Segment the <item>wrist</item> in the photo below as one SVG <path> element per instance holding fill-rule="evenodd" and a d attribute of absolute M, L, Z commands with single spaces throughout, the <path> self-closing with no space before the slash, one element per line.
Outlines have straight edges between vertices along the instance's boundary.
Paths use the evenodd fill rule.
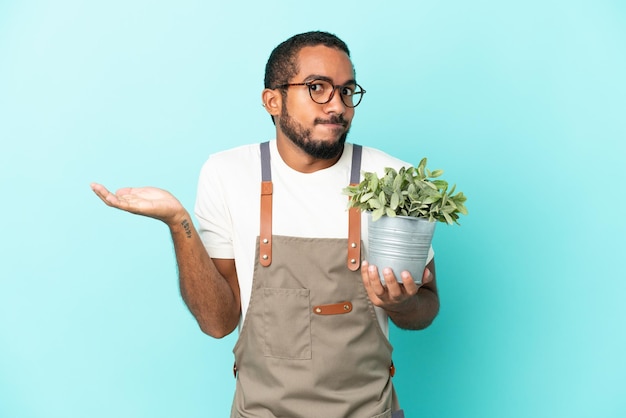
<path fill-rule="evenodd" d="M 168 219 L 164 221 L 170 229 L 175 230 L 181 228 L 185 229 L 185 225 L 192 225 L 191 217 L 187 211 L 183 208 Z"/>
<path fill-rule="evenodd" d="M 412 316 L 417 312 L 418 308 L 418 294 L 412 296 L 400 303 L 385 308 L 389 316 Z"/>

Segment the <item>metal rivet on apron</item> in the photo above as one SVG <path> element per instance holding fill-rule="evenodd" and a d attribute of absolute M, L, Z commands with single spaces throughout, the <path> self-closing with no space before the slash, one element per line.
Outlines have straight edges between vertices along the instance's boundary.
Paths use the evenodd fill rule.
<path fill-rule="evenodd" d="M 349 309 L 350 311 L 350 306 L 346 304 L 343 306 L 344 310 L 348 311 Z"/>
<path fill-rule="evenodd" d="M 269 259 L 268 258 L 268 256 L 269 255 L 265 254 L 261 257 L 265 260 Z"/>
<path fill-rule="evenodd" d="M 315 311 L 317 312 L 315 313 L 321 313 L 322 311 L 322 309 L 318 307 L 318 309 L 317 307 Z"/>
<path fill-rule="evenodd" d="M 356 259 L 352 259 L 349 261 L 353 264 L 357 263 L 356 262 Z"/>
<path fill-rule="evenodd" d="M 270 241 L 266 238 L 264 240 L 263 238 L 263 243 L 266 244 Z"/>
<path fill-rule="evenodd" d="M 352 248 L 356 248 L 357 246 L 357 244 L 353 242 L 351 245 Z"/>

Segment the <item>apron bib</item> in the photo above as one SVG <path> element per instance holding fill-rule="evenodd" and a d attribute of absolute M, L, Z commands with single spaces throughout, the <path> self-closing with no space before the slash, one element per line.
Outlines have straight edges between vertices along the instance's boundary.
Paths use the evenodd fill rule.
<path fill-rule="evenodd" d="M 271 183 L 269 171 L 269 148 L 265 142 L 261 148 L 264 184 L 262 194 L 269 195 L 269 215 L 267 199 L 261 210 L 261 233 L 256 246 L 256 258 L 250 303 L 238 340 L 234 348 L 237 380 L 231 418 L 263 417 L 268 418 L 326 417 L 333 418 L 389 418 L 401 415 L 391 380 L 392 363 L 391 358 L 392 348 L 380 327 L 373 307 L 362 284 L 359 267 L 360 263 L 348 249 L 360 249 L 360 237 L 357 245 L 346 239 L 329 239 L 271 236 Z M 360 169 L 360 146 L 353 161 L 352 171 L 358 180 Z"/>

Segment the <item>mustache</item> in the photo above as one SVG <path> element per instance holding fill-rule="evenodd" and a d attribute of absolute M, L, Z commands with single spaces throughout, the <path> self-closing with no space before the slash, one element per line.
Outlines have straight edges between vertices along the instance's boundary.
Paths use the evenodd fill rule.
<path fill-rule="evenodd" d="M 345 127 L 347 126 L 347 121 L 343 118 L 344 117 L 340 115 L 338 116 L 332 116 L 328 119 L 317 118 L 314 120 L 314 124 L 337 124 L 341 125 Z"/>

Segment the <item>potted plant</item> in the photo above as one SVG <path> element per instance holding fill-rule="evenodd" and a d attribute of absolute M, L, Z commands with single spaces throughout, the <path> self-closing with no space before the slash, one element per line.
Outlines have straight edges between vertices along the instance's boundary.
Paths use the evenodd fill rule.
<path fill-rule="evenodd" d="M 421 282 L 436 223 L 458 224 L 459 214 L 468 214 L 464 204 L 466 199 L 462 192 L 455 193 L 455 184 L 449 189 L 448 182 L 438 178 L 443 174 L 442 170 L 429 171 L 426 167 L 427 159 L 423 158 L 417 166 L 402 167 L 397 171 L 392 168 L 386 168 L 382 177 L 373 172 L 363 172 L 363 179 L 360 183 L 347 186 L 343 191 L 349 198 L 349 206 L 368 212 L 368 261 L 378 266 L 383 283 L 382 271 L 383 267 L 391 267 L 400 282 L 400 271 L 408 270 L 416 282 Z"/>

